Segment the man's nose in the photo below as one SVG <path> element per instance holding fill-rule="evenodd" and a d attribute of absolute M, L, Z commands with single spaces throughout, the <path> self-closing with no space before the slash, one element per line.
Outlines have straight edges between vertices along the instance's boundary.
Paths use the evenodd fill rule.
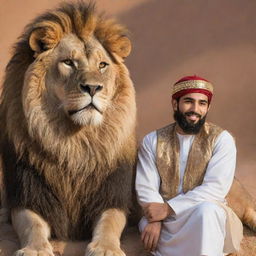
<path fill-rule="evenodd" d="M 83 83 L 80 84 L 80 89 L 82 92 L 86 92 L 87 93 L 92 97 L 98 92 L 102 90 L 103 86 L 99 85 L 81 84 Z"/>
<path fill-rule="evenodd" d="M 192 111 L 196 113 L 199 113 L 199 104 L 195 102 L 193 105 L 192 103 L 191 110 Z"/>

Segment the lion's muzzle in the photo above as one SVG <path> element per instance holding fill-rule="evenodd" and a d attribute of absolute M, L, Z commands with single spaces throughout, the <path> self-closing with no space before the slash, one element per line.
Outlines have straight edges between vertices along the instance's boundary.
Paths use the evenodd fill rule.
<path fill-rule="evenodd" d="M 80 84 L 80 89 L 83 93 L 87 93 L 92 97 L 98 92 L 102 90 L 103 88 L 103 86 L 99 85 L 81 84 L 83 83 Z"/>

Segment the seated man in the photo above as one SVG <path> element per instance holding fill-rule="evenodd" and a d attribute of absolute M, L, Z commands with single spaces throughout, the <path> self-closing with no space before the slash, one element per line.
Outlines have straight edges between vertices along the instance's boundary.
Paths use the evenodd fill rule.
<path fill-rule="evenodd" d="M 174 112 L 174 118 L 176 122 L 146 135 L 142 143 L 139 153 L 136 178 L 136 189 L 139 202 L 143 208 L 144 215 L 139 224 L 142 240 L 145 248 L 158 256 L 222 256 L 230 251 L 224 242 L 227 231 L 226 226 L 227 215 L 225 210 L 225 198 L 233 182 L 236 162 L 236 148 L 234 140 L 229 132 L 213 124 L 205 122 L 209 110 L 213 92 L 213 86 L 208 80 L 195 76 L 181 78 L 173 87 L 172 96 L 172 104 Z M 242 237 L 242 225 L 238 235 Z"/>

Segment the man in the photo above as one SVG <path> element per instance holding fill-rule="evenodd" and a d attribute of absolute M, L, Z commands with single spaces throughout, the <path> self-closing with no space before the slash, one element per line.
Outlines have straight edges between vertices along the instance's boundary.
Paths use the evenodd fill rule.
<path fill-rule="evenodd" d="M 139 153 L 136 178 L 136 188 L 138 200 L 144 211 L 144 216 L 140 221 L 139 226 L 144 247 L 154 255 L 159 256 L 224 256 L 224 243 L 226 232 L 226 212 L 222 206 L 225 204 L 225 198 L 231 186 L 234 176 L 236 161 L 236 148 L 234 140 L 230 133 L 213 124 L 205 122 L 213 94 L 213 85 L 205 79 L 195 76 L 189 76 L 181 79 L 173 86 L 172 101 L 175 123 L 148 134 L 143 140 Z"/>

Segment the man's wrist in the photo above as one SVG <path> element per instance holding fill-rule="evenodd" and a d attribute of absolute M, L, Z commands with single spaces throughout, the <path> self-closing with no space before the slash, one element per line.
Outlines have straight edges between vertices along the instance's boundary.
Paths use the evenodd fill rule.
<path fill-rule="evenodd" d="M 166 208 L 167 216 L 168 217 L 175 214 L 175 213 L 171 207 L 166 201 L 165 203 L 164 203 Z"/>

